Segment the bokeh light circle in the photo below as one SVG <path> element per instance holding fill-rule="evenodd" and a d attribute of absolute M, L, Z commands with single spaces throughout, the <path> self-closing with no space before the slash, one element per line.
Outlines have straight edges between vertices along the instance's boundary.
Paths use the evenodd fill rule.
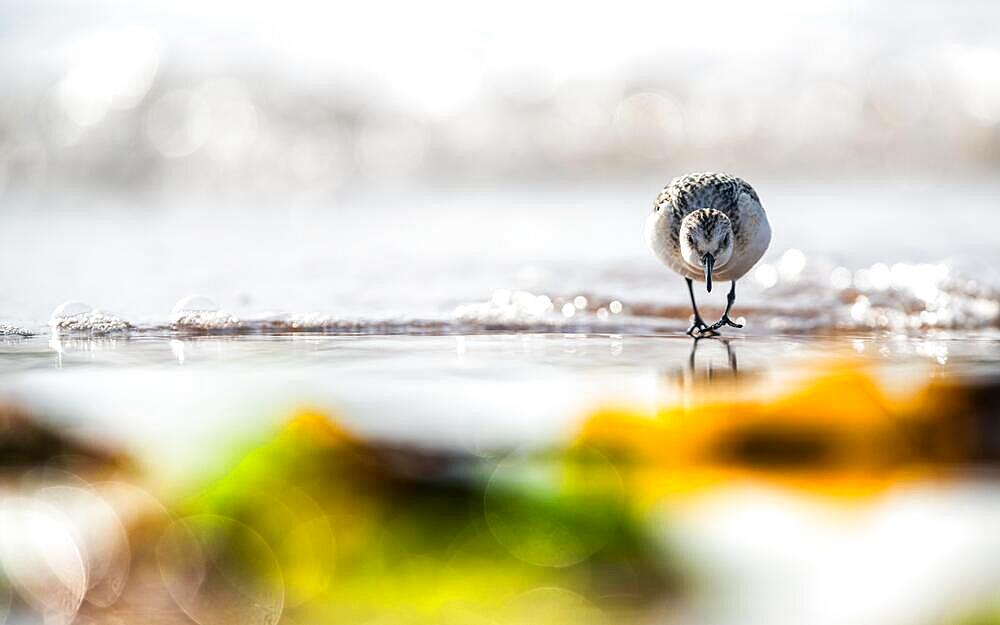
<path fill-rule="evenodd" d="M 46 487 L 39 490 L 36 496 L 41 500 L 49 502 L 67 518 L 87 569 L 88 584 L 87 601 L 99 607 L 107 607 L 115 603 L 122 592 L 128 579 L 131 559 L 131 551 L 126 531 L 115 511 L 110 505 L 91 490 L 74 486 L 60 485 Z"/>
<path fill-rule="evenodd" d="M 88 570 L 72 527 L 65 516 L 49 503 L 38 499 L 25 497 L 9 497 L 3 501 L 0 511 L 0 563 L 13 590 L 31 607 L 45 617 L 46 624 L 68 624 L 74 621 L 88 588 Z"/>
<path fill-rule="evenodd" d="M 566 567 L 586 560 L 609 542 L 619 525 L 624 509 L 624 486 L 620 475 L 612 463 L 601 453 L 592 449 L 577 449 L 564 456 L 531 455 L 522 451 L 510 455 L 497 466 L 486 488 L 484 507 L 487 524 L 494 537 L 514 557 L 531 564 L 550 567 Z"/>
<path fill-rule="evenodd" d="M 498 620 L 499 625 L 606 625 L 609 621 L 603 611 L 580 595 L 571 591 L 556 587 L 541 587 L 529 591 L 515 597 L 504 606 Z"/>
<path fill-rule="evenodd" d="M 200 625 L 276 625 L 283 613 L 285 592 L 282 572 L 276 556 L 265 540 L 253 529 L 233 519 L 214 515 L 195 515 L 173 522 L 165 531 L 157 547 L 157 559 L 163 581 L 170 595 L 183 612 Z"/>
<path fill-rule="evenodd" d="M 146 490 L 130 483 L 112 480 L 94 483 L 92 487 L 93 492 L 108 504 L 113 509 L 124 526 L 133 528 L 151 520 L 162 524 L 169 516 L 168 510 L 160 500 Z"/>
<path fill-rule="evenodd" d="M 253 493 L 236 487 L 230 492 L 221 489 L 213 494 L 216 498 L 223 501 L 229 496 L 239 503 L 240 509 L 252 510 L 251 522 L 255 531 L 267 542 L 277 559 L 284 583 L 286 608 L 297 607 L 319 596 L 329 588 L 335 568 L 336 558 L 336 543 L 330 522 L 321 506 L 304 490 L 281 480 L 261 484 Z"/>

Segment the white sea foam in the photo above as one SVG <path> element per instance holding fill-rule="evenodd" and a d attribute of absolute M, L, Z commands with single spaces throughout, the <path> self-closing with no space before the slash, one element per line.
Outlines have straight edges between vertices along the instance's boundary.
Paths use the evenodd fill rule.
<path fill-rule="evenodd" d="M 809 258 L 799 250 L 787 250 L 776 264 L 762 263 L 741 290 L 750 294 L 738 297 L 735 313 L 746 316 L 757 327 L 786 332 L 847 331 L 888 331 L 904 333 L 933 329 L 982 330 L 1000 326 L 1000 289 L 961 277 L 946 263 L 875 263 L 852 271 L 820 258 Z M 692 311 L 685 302 L 637 298 L 625 302 L 602 296 L 542 295 L 518 291 L 497 291 L 490 300 L 460 305 L 453 315 L 457 321 L 492 329 L 514 329 L 528 325 L 546 325 L 553 331 L 605 331 L 609 321 L 626 331 L 671 330 L 687 321 Z M 629 324 L 615 323 L 614 313 L 620 313 L 627 308 Z"/>
<path fill-rule="evenodd" d="M 55 309 L 51 315 L 49 323 L 53 333 L 103 335 L 126 332 L 133 327 L 131 323 L 116 315 L 93 308 L 85 303 L 74 301 L 67 301 Z"/>
<path fill-rule="evenodd" d="M 617 271 L 611 280 L 604 276 L 585 291 L 537 291 L 498 289 L 487 298 L 461 303 L 449 312 L 410 314 L 406 312 L 367 314 L 326 312 L 231 313 L 204 296 L 186 296 L 173 307 L 168 322 L 138 324 L 78 302 L 66 302 L 52 313 L 50 324 L 54 335 L 102 336 L 151 333 L 248 334 L 315 333 L 340 334 L 446 334 L 508 332 L 674 333 L 686 329 L 692 315 L 683 284 L 657 281 L 641 272 Z M 765 262 L 740 283 L 734 314 L 748 319 L 748 331 L 777 332 L 879 332 L 912 333 L 928 330 L 977 331 L 1000 327 L 1000 289 L 985 278 L 973 282 L 949 263 L 877 263 L 853 268 L 791 249 Z M 706 318 L 718 313 L 719 301 L 698 292 L 699 307 Z M 21 328 L 0 323 L 0 335 L 31 335 Z"/>
<path fill-rule="evenodd" d="M 203 296 L 191 295 L 179 300 L 172 309 L 170 322 L 173 329 L 178 330 L 213 332 L 238 332 L 249 327 L 237 317 L 220 309 L 213 301 Z"/>
<path fill-rule="evenodd" d="M 17 326 L 3 322 L 0 322 L 0 336 L 21 336 L 25 337 L 32 336 L 33 332 Z"/>
<path fill-rule="evenodd" d="M 558 322 L 560 318 L 550 297 L 545 295 L 538 295 L 525 291 L 497 290 L 488 301 L 464 304 L 457 307 L 453 314 L 454 319 L 461 322 L 489 324 L 517 324 L 543 321 Z M 572 308 L 573 304 L 567 303 Z"/>

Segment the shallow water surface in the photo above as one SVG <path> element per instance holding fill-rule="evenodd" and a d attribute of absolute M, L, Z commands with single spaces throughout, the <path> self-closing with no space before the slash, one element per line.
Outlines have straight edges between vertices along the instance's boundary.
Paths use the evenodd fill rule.
<path fill-rule="evenodd" d="M 751 389 L 771 379 L 805 377 L 821 363 L 843 359 L 875 370 L 886 379 L 916 383 L 939 376 L 980 376 L 995 373 L 1000 356 L 1000 338 L 994 333 L 937 334 L 920 337 L 863 334 L 823 338 L 812 335 L 763 336 L 733 332 L 731 336 L 695 341 L 686 337 L 550 333 L 424 336 L 296 334 L 233 336 L 195 336 L 179 334 L 92 338 L 43 337 L 7 338 L 0 345 L 0 394 L 68 420 L 76 430 L 92 431 L 96 437 L 138 437 L 131 442 L 151 446 L 154 455 L 163 437 L 186 440 L 188 428 L 232 433 L 245 427 L 258 432 L 297 405 L 316 405 L 334 412 L 367 436 L 437 447 L 541 445 L 566 434 L 593 406 L 615 402 L 641 405 L 675 400 L 686 392 L 711 392 L 712 382 Z M 187 441 L 186 449 L 197 449 L 198 441 Z"/>

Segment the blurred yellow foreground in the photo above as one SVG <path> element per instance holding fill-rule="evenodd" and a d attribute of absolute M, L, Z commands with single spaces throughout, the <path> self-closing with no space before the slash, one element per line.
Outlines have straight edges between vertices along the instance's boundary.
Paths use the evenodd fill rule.
<path fill-rule="evenodd" d="M 738 613 L 807 605 L 811 597 L 747 589 L 733 559 L 749 544 L 772 545 L 771 531 L 738 520 L 746 510 L 770 510 L 771 521 L 800 528 L 749 559 L 762 567 L 752 579 L 781 579 L 767 559 L 800 544 L 810 549 L 844 515 L 860 514 L 913 485 L 939 490 L 979 475 L 996 461 L 990 429 L 999 390 L 987 383 L 940 379 L 904 393 L 889 393 L 862 361 L 819 366 L 806 380 L 763 393 L 759 385 L 694 389 L 684 401 L 654 409 L 604 406 L 585 418 L 563 447 L 477 454 L 364 440 L 340 427 L 335 416 L 312 410 L 297 410 L 272 440 L 240 448 L 224 475 L 208 475 L 186 493 L 157 493 L 156 476 L 144 475 L 133 460 L 74 443 L 42 428 L 11 405 L 0 410 L 0 443 L 8 460 L 3 466 L 0 617 L 15 623 L 194 623 L 209 625 L 300 623 L 456 624 L 725 623 Z M 979 589 L 953 611 L 917 607 L 913 622 L 991 621 L 990 593 Z M 858 598 L 847 593 L 839 597 L 848 608 Z M 733 612 L 732 598 L 749 602 Z M 732 516 L 698 511 L 730 509 Z"/>

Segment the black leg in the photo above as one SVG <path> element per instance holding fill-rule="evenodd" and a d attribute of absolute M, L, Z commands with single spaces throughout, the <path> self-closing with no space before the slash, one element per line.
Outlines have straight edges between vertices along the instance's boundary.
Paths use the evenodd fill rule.
<path fill-rule="evenodd" d="M 736 298 L 735 288 L 736 284 L 735 280 L 731 283 L 731 288 L 727 296 L 727 306 L 721 319 L 708 328 L 713 331 L 714 331 L 724 326 L 729 326 L 737 328 L 743 328 L 742 324 L 735 323 L 730 319 L 729 315 Z"/>
<path fill-rule="evenodd" d="M 694 322 L 689 328 L 686 333 L 690 336 L 698 335 L 698 337 L 705 336 L 712 336 L 717 334 L 714 329 L 710 328 L 701 317 L 697 307 L 693 287 L 693 281 L 689 278 L 685 278 L 687 285 L 694 314 Z"/>

